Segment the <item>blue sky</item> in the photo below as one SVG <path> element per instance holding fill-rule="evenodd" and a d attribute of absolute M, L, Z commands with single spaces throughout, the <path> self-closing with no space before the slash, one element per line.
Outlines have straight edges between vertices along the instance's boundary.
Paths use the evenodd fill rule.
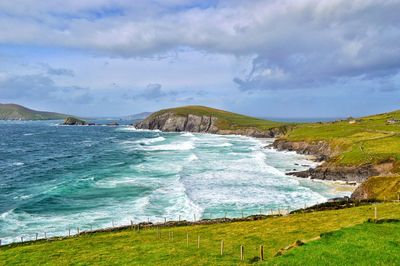
<path fill-rule="evenodd" d="M 38 109 L 55 111 L 84 116 L 118 116 L 182 105 L 201 104 L 256 116 L 279 117 L 336 117 L 357 116 L 400 109 L 400 1 L 345 0 L 316 1 L 312 0 L 284 1 L 269 0 L 261 1 L 218 0 L 210 1 L 176 0 L 131 1 L 125 0 L 56 0 L 50 1 L 17 0 L 0 2 L 0 102 L 14 102 Z"/>

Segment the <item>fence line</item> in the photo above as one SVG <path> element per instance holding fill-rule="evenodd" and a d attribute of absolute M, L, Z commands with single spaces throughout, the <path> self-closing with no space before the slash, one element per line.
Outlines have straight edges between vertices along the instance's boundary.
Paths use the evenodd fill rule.
<path fill-rule="evenodd" d="M 112 227 L 98 228 L 94 230 L 92 225 L 90 225 L 90 230 L 82 231 L 78 226 L 76 229 L 76 234 L 72 233 L 70 227 L 68 230 L 68 235 L 64 235 L 60 234 L 52 236 L 54 237 L 73 237 L 84 233 L 97 232 L 101 232 L 117 230 L 124 229 L 131 227 L 136 229 L 136 231 L 140 231 L 140 227 L 148 228 L 156 226 L 159 231 L 159 226 L 164 226 L 162 227 L 178 225 L 181 223 L 184 223 L 184 225 L 190 225 L 203 224 L 218 223 L 222 221 L 231 221 L 229 222 L 238 221 L 243 221 L 251 219 L 255 217 L 257 219 L 262 219 L 266 218 L 270 216 L 282 215 L 284 216 L 290 213 L 288 209 L 269 209 L 264 214 L 260 208 L 258 214 L 254 214 L 254 212 L 247 212 L 252 214 L 245 216 L 246 213 L 242 210 L 240 212 L 242 218 L 233 217 L 229 218 L 227 216 L 227 212 L 224 212 L 223 218 L 206 219 L 196 220 L 196 214 L 193 213 L 194 221 L 181 220 L 181 215 L 178 216 L 178 221 L 167 221 L 167 217 L 164 217 L 164 223 L 160 222 L 150 222 L 150 218 L 148 217 L 147 222 L 140 222 L 135 225 L 131 219 L 130 221 L 130 225 L 124 225 L 116 226 L 114 219 L 111 221 Z M 45 240 L 49 239 L 48 238 L 46 230 L 44 233 L 44 238 L 40 238 L 40 234 L 36 232 L 34 238 L 30 238 L 29 235 L 24 234 L 24 236 L 20 236 L 21 242 L 28 242 L 40 240 L 44 239 Z M 374 219 L 377 220 L 378 214 L 376 206 L 374 209 Z M 384 202 L 395 202 L 400 203 L 400 200 L 388 200 Z M 13 241 L 4 245 L 8 245 L 13 243 L 17 243 L 17 241 Z M 0 246 L 5 244 L 0 238 Z M 161 232 L 160 230 L 157 237 L 161 238 Z M 187 235 L 187 243 L 189 240 L 189 235 Z M 212 218 L 211 213 L 209 218 Z"/>

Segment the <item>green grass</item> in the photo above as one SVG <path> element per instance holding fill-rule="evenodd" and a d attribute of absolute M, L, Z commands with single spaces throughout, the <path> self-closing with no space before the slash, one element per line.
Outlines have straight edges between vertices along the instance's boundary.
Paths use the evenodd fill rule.
<path fill-rule="evenodd" d="M 399 265 L 400 261 L 400 222 L 372 223 L 368 222 L 352 227 L 329 233 L 323 234 L 320 240 L 310 242 L 302 246 L 296 248 L 290 251 L 283 256 L 274 260 L 272 264 L 281 265 Z"/>
<path fill-rule="evenodd" d="M 317 237 L 321 234 L 364 223 L 368 219 L 374 217 L 374 205 L 368 205 L 359 207 L 338 210 L 307 213 L 302 213 L 256 221 L 228 223 L 222 224 L 187 226 L 167 228 L 161 230 L 161 239 L 158 239 L 156 230 L 152 229 L 143 230 L 139 232 L 129 229 L 116 232 L 105 232 L 83 235 L 62 240 L 44 241 L 14 245 L 0 248 L 0 265 L 127 265 L 243 265 L 251 263 L 258 255 L 259 245 L 264 245 L 266 261 L 258 265 L 282 263 L 286 265 L 285 260 L 293 259 L 299 251 L 294 250 L 279 258 L 273 257 L 278 250 L 289 245 L 297 240 L 307 240 Z M 400 219 L 400 204 L 396 203 L 377 204 L 379 219 Z M 388 245 L 383 238 L 378 241 L 373 241 L 365 246 L 364 252 L 375 252 L 379 250 L 384 252 Z M 239 262 L 239 248 L 242 244 L 245 249 L 245 262 Z M 219 255 L 221 239 L 225 244 L 225 252 L 223 256 Z M 299 256 L 298 262 L 308 266 L 307 258 Z M 393 231 L 393 237 L 398 235 L 397 228 L 387 229 L 385 234 Z M 324 236 L 320 242 L 307 244 L 304 248 L 318 243 L 326 245 Z M 373 228 L 364 232 L 365 235 L 375 236 Z M 169 232 L 174 232 L 174 240 L 168 239 Z M 318 257 L 326 253 L 321 252 L 314 255 L 316 263 Z M 197 238 L 200 234 L 200 249 L 197 248 Z M 189 245 L 186 244 L 186 234 L 189 234 Z M 396 253 L 394 258 L 400 261 L 400 255 Z M 344 259 L 350 251 L 345 250 L 343 255 Z M 362 252 L 359 258 L 363 262 Z"/>
<path fill-rule="evenodd" d="M 279 127 L 284 125 L 283 123 L 266 120 L 243 115 L 234 113 L 212 108 L 201 106 L 185 106 L 183 107 L 165 109 L 152 114 L 150 117 L 152 117 L 163 114 L 169 112 L 174 113 L 180 116 L 186 116 L 190 114 L 202 116 L 212 116 L 218 118 L 217 125 L 219 129 L 224 130 L 234 130 L 239 129 L 254 128 L 262 130 L 267 130 L 272 128 Z"/>
<path fill-rule="evenodd" d="M 47 112 L 36 111 L 19 105 L 13 104 L 0 104 L 0 120 L 52 120 L 63 119 L 67 117 L 67 115 L 57 113 Z"/>
<path fill-rule="evenodd" d="M 331 148 L 339 155 L 331 159 L 331 163 L 342 165 L 359 165 L 369 163 L 377 163 L 389 160 L 400 160 L 400 123 L 392 124 L 388 124 L 387 120 L 391 118 L 400 119 L 400 111 L 361 118 L 354 124 L 350 124 L 349 121 L 340 121 L 325 123 L 299 124 L 286 134 L 284 138 L 291 141 L 303 141 L 310 142 L 325 141 L 329 143 Z"/>

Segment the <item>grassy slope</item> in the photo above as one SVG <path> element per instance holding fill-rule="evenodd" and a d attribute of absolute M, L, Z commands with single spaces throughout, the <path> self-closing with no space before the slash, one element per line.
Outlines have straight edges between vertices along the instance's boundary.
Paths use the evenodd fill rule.
<path fill-rule="evenodd" d="M 277 263 L 289 261 L 297 256 L 296 262 L 300 262 L 304 265 L 309 265 L 307 256 L 299 255 L 299 251 L 294 250 L 282 257 L 274 258 L 273 256 L 280 248 L 285 247 L 299 239 L 306 240 L 318 237 L 320 234 L 363 223 L 374 215 L 373 205 L 339 210 L 297 214 L 258 221 L 184 227 L 177 227 L 162 229 L 161 239 L 157 239 L 157 231 L 152 229 L 138 232 L 131 230 L 123 230 L 118 232 L 89 234 L 58 241 L 44 241 L 0 248 L 0 265 L 12 265 L 16 264 L 35 265 L 64 265 L 69 264 L 92 265 L 120 265 L 124 264 L 139 265 L 240 265 L 239 256 L 239 245 L 245 245 L 245 264 L 250 263 L 252 259 L 258 255 L 259 245 L 264 245 L 265 249 L 266 264 Z M 350 247 L 360 247 L 356 243 L 345 250 L 336 260 L 342 262 L 348 254 L 359 260 L 364 260 L 363 254 L 370 252 L 384 251 L 396 235 L 389 228 L 380 237 L 379 241 L 371 241 L 364 248 L 363 252 L 350 253 Z M 396 203 L 377 204 L 379 218 L 400 219 L 400 204 Z M 358 241 L 362 244 L 366 243 L 365 237 L 375 237 L 379 229 L 370 227 L 371 230 L 364 230 L 358 239 L 356 235 L 347 234 L 346 239 Z M 320 256 L 325 256 L 328 249 L 324 237 L 319 245 L 326 248 L 312 255 L 317 263 Z M 221 238 L 225 244 L 225 252 L 223 256 L 219 255 Z M 174 240 L 168 240 L 169 231 L 174 232 Z M 394 253 L 392 258 L 400 261 L 400 253 Z M 199 250 L 196 242 L 198 234 L 201 240 Z M 189 232 L 189 247 L 186 243 L 186 236 Z M 308 243 L 304 248 L 309 253 Z M 340 248 L 332 251 L 340 253 Z M 346 246 L 347 240 L 340 245 Z M 309 245 L 318 245 L 316 242 Z"/>
<path fill-rule="evenodd" d="M 34 120 L 44 120 L 59 119 L 63 119 L 68 116 L 67 115 L 56 113 L 48 112 L 44 112 L 32 110 L 19 105 L 13 104 L 0 104 L 0 119 L 6 120 L 11 119 Z"/>
<path fill-rule="evenodd" d="M 331 162 L 342 165 L 358 165 L 368 163 L 375 163 L 391 159 L 400 160 L 400 123 L 390 125 L 385 122 L 391 118 L 400 119 L 400 111 L 360 118 L 358 122 L 351 124 L 347 121 L 342 121 L 327 123 L 323 123 L 303 124 L 297 125 L 295 129 L 289 132 L 285 138 L 292 141 L 306 141 L 310 142 L 322 140 L 329 142 L 332 147 L 340 151 L 340 155 L 333 159 Z"/>
<path fill-rule="evenodd" d="M 366 223 L 334 232 L 325 234 L 321 238 L 321 240 L 310 242 L 287 253 L 278 259 L 274 260 L 274 264 L 281 265 L 398 265 L 400 260 L 400 222 L 382 223 L 383 224 Z"/>
<path fill-rule="evenodd" d="M 395 160 L 395 167 L 393 171 L 397 176 L 369 178 L 363 185 L 368 191 L 369 198 L 382 199 L 395 199 L 400 191 L 400 123 L 392 124 L 388 124 L 387 120 L 392 119 L 400 119 L 400 110 L 394 112 L 365 117 L 358 119 L 356 123 L 351 124 L 347 121 L 341 121 L 330 123 L 324 123 L 302 124 L 298 125 L 284 137 L 292 141 L 302 141 L 313 142 L 321 140 L 327 141 L 334 150 L 337 150 L 339 155 L 329 161 L 328 164 L 335 165 L 343 165 L 354 166 L 371 163 L 378 163 L 390 160 Z"/>
<path fill-rule="evenodd" d="M 368 194 L 368 198 L 372 199 L 383 200 L 395 200 L 399 199 L 400 195 L 400 178 L 399 174 L 394 176 L 379 176 L 371 177 L 365 182 L 361 184 L 361 185 Z"/>
<path fill-rule="evenodd" d="M 151 115 L 150 117 L 156 116 L 167 112 L 171 112 L 181 116 L 185 116 L 189 114 L 211 116 L 218 118 L 217 125 L 219 129 L 226 130 L 231 130 L 247 128 L 256 128 L 262 130 L 266 130 L 271 128 L 278 127 L 283 125 L 283 123 L 266 120 L 247 116 L 225 111 L 207 107 L 201 106 L 185 106 L 181 107 L 161 110 Z"/>

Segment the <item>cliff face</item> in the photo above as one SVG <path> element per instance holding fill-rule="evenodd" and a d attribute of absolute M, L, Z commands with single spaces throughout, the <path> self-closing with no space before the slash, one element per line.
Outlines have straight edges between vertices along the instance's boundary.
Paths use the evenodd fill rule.
<path fill-rule="evenodd" d="M 319 141 L 314 143 L 310 143 L 303 141 L 293 142 L 285 140 L 277 140 L 271 145 L 276 149 L 282 151 L 294 151 L 300 154 L 311 155 L 315 156 L 318 161 L 326 161 L 331 157 L 337 154 L 337 152 L 332 150 L 327 142 L 323 141 Z"/>
<path fill-rule="evenodd" d="M 281 128 L 274 128 L 263 131 L 255 128 L 233 129 L 234 130 L 226 129 L 220 129 L 218 126 L 218 118 L 211 116 L 189 114 L 185 116 L 179 115 L 169 112 L 158 115 L 153 115 L 142 121 L 135 124 L 135 128 L 140 129 L 149 129 L 154 130 L 156 129 L 167 132 L 194 132 L 207 133 L 220 134 L 224 135 L 229 134 L 243 135 L 255 137 L 274 137 L 283 134 L 285 129 Z"/>
<path fill-rule="evenodd" d="M 369 177 L 389 174 L 394 167 L 394 161 L 389 161 L 378 164 L 366 164 L 358 166 L 338 166 L 328 162 L 330 159 L 340 154 L 340 151 L 332 149 L 327 142 L 321 141 L 310 143 L 302 141 L 297 142 L 293 142 L 285 140 L 277 140 L 271 145 L 276 149 L 281 150 L 294 151 L 301 154 L 311 155 L 315 156 L 318 161 L 325 161 L 323 164 L 315 168 L 311 168 L 305 171 L 288 173 L 298 177 L 325 180 L 338 180 L 348 182 L 354 182 L 361 183 L 367 180 Z M 361 188 L 355 191 L 352 196 L 355 199 L 365 199 L 365 194 Z"/>

